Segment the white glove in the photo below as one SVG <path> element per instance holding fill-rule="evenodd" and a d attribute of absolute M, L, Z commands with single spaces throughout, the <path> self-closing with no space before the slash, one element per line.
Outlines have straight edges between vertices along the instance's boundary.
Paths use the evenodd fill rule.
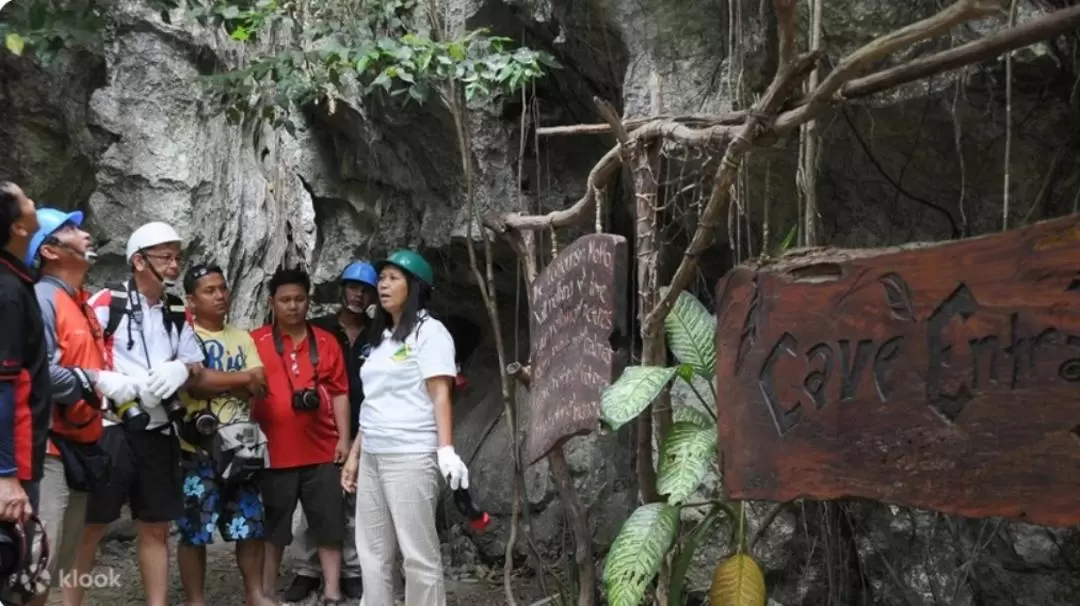
<path fill-rule="evenodd" d="M 153 393 L 149 387 L 149 378 L 147 377 L 142 378 L 138 388 L 138 393 L 139 403 L 142 408 L 147 410 L 160 407 L 162 400 Z"/>
<path fill-rule="evenodd" d="M 142 381 L 117 372 L 103 370 L 98 372 L 95 386 L 102 395 L 113 402 L 120 404 L 132 401 L 137 397 L 140 385 Z"/>
<path fill-rule="evenodd" d="M 152 368 L 147 383 L 149 390 L 158 400 L 163 400 L 173 394 L 182 387 L 189 377 L 189 370 L 183 362 L 174 360 Z"/>
<path fill-rule="evenodd" d="M 457 455 L 453 446 L 443 446 L 437 452 L 437 459 L 439 468 L 442 476 L 447 479 L 449 485 L 452 490 L 463 489 L 467 489 L 469 485 L 469 472 L 463 460 Z"/>

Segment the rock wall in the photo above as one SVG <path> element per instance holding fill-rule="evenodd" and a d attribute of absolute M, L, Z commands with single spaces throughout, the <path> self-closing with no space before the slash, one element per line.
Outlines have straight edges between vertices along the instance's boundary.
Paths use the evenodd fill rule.
<path fill-rule="evenodd" d="M 172 221 L 188 241 L 188 260 L 214 259 L 226 267 L 234 285 L 234 320 L 250 326 L 265 310 L 264 280 L 281 263 L 306 265 L 314 272 L 320 303 L 335 301 L 334 275 L 353 257 L 380 255 L 393 246 L 418 246 L 431 256 L 439 277 L 435 311 L 465 315 L 488 326 L 464 248 L 470 213 L 450 118 L 436 107 L 403 111 L 347 93 L 335 108 L 309 108 L 294 136 L 252 123 L 229 125 L 199 87 L 196 77 L 236 63 L 243 54 L 234 42 L 175 18 L 171 25 L 127 0 L 116 8 L 116 27 L 100 50 L 65 56 L 48 71 L 4 53 L 0 63 L 0 176 L 18 181 L 41 203 L 85 210 L 103 256 L 94 277 L 97 282 L 121 274 L 123 244 L 133 227 L 152 218 Z M 1080 593 L 1080 538 L 1077 533 L 988 521 L 972 521 L 869 503 L 797 504 L 779 516 L 756 551 L 766 566 L 773 605 L 868 604 L 1072 604 Z M 825 239 L 841 246 L 878 246 L 1000 229 L 1006 133 L 1004 63 L 992 61 L 854 105 L 822 121 L 823 146 L 818 185 Z M 455 0 L 449 4 L 458 22 L 492 29 L 554 53 L 565 66 L 535 87 L 536 108 L 544 125 L 598 122 L 592 97 L 611 101 L 626 116 L 721 112 L 733 106 L 740 82 L 751 94 L 770 78 L 775 46 L 767 26 L 769 2 L 696 0 L 619 2 Z M 1056 47 L 1039 46 L 1017 53 L 1012 95 L 1011 223 L 1075 212 L 1080 181 L 1078 114 L 1071 38 Z M 535 138 L 519 129 L 521 102 L 512 99 L 472 118 L 475 209 L 558 209 L 580 196 L 588 170 L 612 143 L 610 135 Z M 494 349 L 490 335 L 467 368 L 472 384 L 456 406 L 458 448 L 471 459 L 476 496 L 503 523 L 510 513 L 509 431 L 503 418 Z M 761 251 L 761 227 L 768 223 L 773 248 L 795 223 L 795 139 L 754 154 L 741 203 L 750 212 L 735 234 L 723 233 L 707 260 L 698 289 L 704 300 L 739 250 Z M 573 439 L 567 451 L 578 489 L 589 507 L 596 541 L 603 551 L 636 501 L 629 434 Z M 825 38 L 831 61 L 873 37 L 938 9 L 931 0 L 849 0 L 826 5 Z M 551 564 L 565 557 L 569 531 L 543 461 L 527 473 L 532 535 Z M 528 357 L 524 293 L 514 255 L 500 243 L 495 268 L 504 334 L 513 360 Z M 667 147 L 669 176 L 662 195 L 673 200 L 706 183 L 696 171 L 713 167 L 716 157 L 688 158 Z M 487 536 L 455 543 L 455 558 L 499 559 L 506 539 L 505 522 Z M 699 554 L 693 582 L 700 589 L 728 543 L 719 537 Z M 921 53 L 989 31 L 985 25 L 960 28 L 952 38 L 921 45 L 912 52 Z M 611 230 L 631 226 L 624 205 L 614 205 L 604 218 Z M 686 240 L 693 221 L 670 234 L 676 244 Z M 518 415 L 528 415 L 526 393 L 518 394 Z M 1023 2 L 1022 20 L 1035 10 Z"/>

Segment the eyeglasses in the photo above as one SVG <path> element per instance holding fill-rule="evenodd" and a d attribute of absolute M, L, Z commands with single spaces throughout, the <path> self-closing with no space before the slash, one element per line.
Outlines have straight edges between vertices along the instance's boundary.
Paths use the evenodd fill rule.
<path fill-rule="evenodd" d="M 297 350 L 293 350 L 289 356 L 291 365 L 291 371 L 295 377 L 300 377 L 300 370 L 298 362 Z"/>
<path fill-rule="evenodd" d="M 178 266 L 183 264 L 183 255 L 157 254 L 143 253 L 146 257 L 163 262 L 165 265 L 169 265 L 175 262 Z"/>

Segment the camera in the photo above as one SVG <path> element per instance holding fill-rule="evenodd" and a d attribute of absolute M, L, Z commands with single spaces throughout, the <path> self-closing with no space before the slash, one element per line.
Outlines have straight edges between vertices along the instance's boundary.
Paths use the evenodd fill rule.
<path fill-rule="evenodd" d="M 169 420 L 173 422 L 179 422 L 183 420 L 186 415 L 186 410 L 179 397 L 174 394 L 162 401 L 161 405 L 166 412 Z"/>
<path fill-rule="evenodd" d="M 197 433 L 203 436 L 212 436 L 217 430 L 220 424 L 218 417 L 213 412 L 208 409 L 203 409 L 195 413 L 191 421 L 194 428 Z"/>
<path fill-rule="evenodd" d="M 220 426 L 220 422 L 216 414 L 208 409 L 203 409 L 196 412 L 189 418 L 178 424 L 179 433 L 182 440 L 195 447 L 205 449 L 209 449 L 213 439 Z"/>
<path fill-rule="evenodd" d="M 321 399 L 317 391 L 313 389 L 304 389 L 293 393 L 292 403 L 294 410 L 301 411 L 311 411 L 316 410 L 320 407 Z"/>
<path fill-rule="evenodd" d="M 120 403 L 112 402 L 112 409 L 122 422 L 127 429 L 134 431 L 141 431 L 147 428 L 150 421 L 150 416 L 135 400 L 124 403 Z"/>

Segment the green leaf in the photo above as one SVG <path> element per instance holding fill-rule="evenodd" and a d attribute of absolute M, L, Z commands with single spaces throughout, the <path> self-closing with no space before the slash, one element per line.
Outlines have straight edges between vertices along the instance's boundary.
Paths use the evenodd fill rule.
<path fill-rule="evenodd" d="M 694 557 L 703 539 L 711 534 L 711 530 L 721 516 L 725 515 L 725 508 L 719 503 L 715 503 L 706 515 L 681 542 L 680 549 L 672 565 L 669 592 L 669 604 L 683 605 L 683 590 L 688 572 Z"/>
<path fill-rule="evenodd" d="M 679 509 L 664 503 L 651 503 L 639 507 L 622 526 L 605 561 L 604 575 L 607 603 L 611 606 L 639 606 L 644 599 L 647 588 L 658 572 L 663 558 L 674 542 L 679 523 Z"/>
<path fill-rule="evenodd" d="M 703 427 L 695 423 L 687 422 L 676 422 L 661 446 L 658 470 L 657 489 L 660 494 L 668 496 L 668 503 L 678 504 L 684 501 L 697 490 L 706 474 L 710 463 L 716 455 L 717 435 L 715 427 Z"/>
<path fill-rule="evenodd" d="M 716 354 L 715 338 L 716 328 L 715 319 L 697 299 L 687 292 L 681 292 L 665 321 L 668 345 L 675 357 L 682 363 L 690 364 L 698 375 L 710 380 L 715 376 Z"/>
<path fill-rule="evenodd" d="M 25 41 L 19 34 L 12 32 L 6 35 L 5 40 L 5 47 L 13 54 L 17 56 L 21 56 L 25 46 Z"/>
<path fill-rule="evenodd" d="M 372 83 L 372 86 L 381 86 L 385 90 L 389 91 L 391 87 L 392 83 L 391 77 L 385 71 L 379 74 Z"/>
<path fill-rule="evenodd" d="M 676 367 L 636 366 L 629 366 L 615 383 L 605 388 L 602 395 L 601 414 L 603 421 L 615 430 L 636 417 L 652 403 L 674 376 L 676 371 Z"/>
<path fill-rule="evenodd" d="M 797 223 L 791 227 L 791 228 L 783 240 L 780 244 L 778 249 L 780 253 L 786 252 L 793 244 L 798 231 L 798 225 Z"/>
<path fill-rule="evenodd" d="M 419 85 L 409 86 L 408 92 L 411 99 L 415 101 L 419 104 L 423 104 L 426 100 L 426 90 Z"/>
<path fill-rule="evenodd" d="M 363 55 L 357 60 L 356 67 L 356 71 L 361 74 L 365 72 L 373 58 L 373 53 L 368 53 Z"/>
<path fill-rule="evenodd" d="M 450 44 L 448 51 L 451 58 L 456 61 L 463 61 L 466 57 L 466 52 L 464 44 L 458 42 Z"/>
<path fill-rule="evenodd" d="M 715 431 L 716 424 L 711 417 L 692 405 L 682 405 L 674 408 L 673 415 L 673 421 L 676 423 L 689 423 Z"/>

